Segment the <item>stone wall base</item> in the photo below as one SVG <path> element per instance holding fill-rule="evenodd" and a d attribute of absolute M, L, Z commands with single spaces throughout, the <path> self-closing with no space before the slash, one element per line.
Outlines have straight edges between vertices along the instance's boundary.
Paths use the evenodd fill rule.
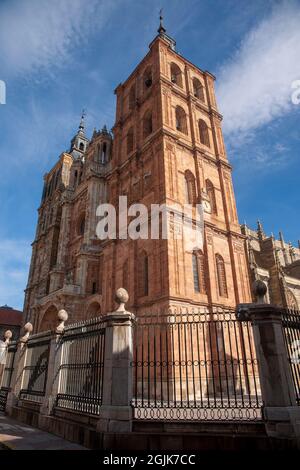
<path fill-rule="evenodd" d="M 100 432 L 96 430 L 97 418 L 79 415 L 69 412 L 64 412 L 59 416 L 52 416 L 40 415 L 37 410 L 20 407 L 12 407 L 12 418 L 54 434 L 65 439 L 79 444 L 91 449 L 132 451 L 143 450 L 158 450 L 162 451 L 175 450 L 232 450 L 236 451 L 243 450 L 279 450 L 296 449 L 297 443 L 292 439 L 279 439 L 267 436 L 263 423 L 207 423 L 203 422 L 195 423 L 188 423 L 176 422 L 168 423 L 145 421 L 134 421 L 132 433 Z"/>

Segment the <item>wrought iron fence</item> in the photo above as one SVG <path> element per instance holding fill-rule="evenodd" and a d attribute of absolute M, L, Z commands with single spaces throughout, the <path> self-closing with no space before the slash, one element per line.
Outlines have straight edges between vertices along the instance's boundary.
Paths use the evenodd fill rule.
<path fill-rule="evenodd" d="M 58 393 L 56 401 L 56 407 L 95 415 L 99 415 L 102 398 L 105 337 L 105 328 L 99 317 L 94 319 L 76 324 L 66 328 L 62 341 L 61 362 L 58 371 L 58 378 L 59 384 Z"/>
<path fill-rule="evenodd" d="M 290 363 L 294 387 L 296 396 L 297 404 L 300 405 L 300 312 L 296 310 L 292 309 L 287 309 L 282 311 L 282 322 L 285 335 L 285 339 L 289 363 Z"/>
<path fill-rule="evenodd" d="M 0 396 L 0 411 L 5 411 L 6 403 L 8 394 L 11 389 L 11 382 L 12 374 L 14 369 L 15 355 L 17 348 L 17 342 L 11 342 L 8 347 L 6 358 L 6 363 L 4 369 L 1 383 Z"/>
<path fill-rule="evenodd" d="M 215 309 L 212 313 L 200 308 L 190 310 L 182 309 L 173 310 L 163 315 L 143 315 L 137 318 L 134 337 L 134 357 L 133 364 L 134 398 L 132 402 L 135 419 L 192 420 L 261 420 L 261 408 L 262 404 L 258 371 L 251 326 L 248 322 L 237 321 L 233 310 Z"/>
<path fill-rule="evenodd" d="M 26 344 L 26 357 L 22 375 L 22 387 L 20 391 L 20 399 L 41 403 L 45 394 L 48 366 L 51 335 L 50 330 L 39 334 L 33 335 Z"/>

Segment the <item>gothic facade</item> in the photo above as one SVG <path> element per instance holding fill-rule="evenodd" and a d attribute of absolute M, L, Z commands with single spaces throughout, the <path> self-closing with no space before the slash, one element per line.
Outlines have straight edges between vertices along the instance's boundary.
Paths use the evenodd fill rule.
<path fill-rule="evenodd" d="M 258 227 L 256 231 L 251 229 L 246 225 L 241 226 L 242 232 L 246 237 L 246 250 L 248 258 L 250 277 L 252 281 L 259 279 L 266 283 L 268 290 L 266 296 L 268 302 L 277 305 L 298 310 L 300 305 L 300 241 L 298 241 L 298 248 L 291 245 L 291 243 L 286 243 L 281 232 L 279 234 L 279 241 L 273 235 L 269 236 L 266 235 L 260 222 L 258 222 Z"/>
<path fill-rule="evenodd" d="M 64 307 L 69 312 L 69 321 L 76 321 L 108 312 L 114 308 L 114 293 L 117 288 L 123 286 L 128 290 L 130 298 L 128 308 L 138 314 L 148 310 L 162 310 L 174 306 L 217 306 L 234 307 L 237 303 L 249 301 L 251 297 L 245 246 L 245 235 L 240 232 L 230 167 L 224 145 L 221 125 L 222 117 L 218 111 L 214 89 L 215 76 L 200 69 L 176 52 L 175 43 L 161 24 L 157 35 L 150 45 L 148 53 L 131 74 L 116 90 L 116 120 L 111 134 L 105 127 L 100 131 L 94 131 L 91 141 L 86 138 L 83 119 L 68 152 L 64 152 L 49 173 L 44 176 L 45 181 L 25 298 L 25 318 L 33 322 L 35 331 L 47 329 L 56 321 L 56 311 Z M 109 202 L 117 209 L 120 195 L 127 196 L 128 204 L 142 203 L 150 209 L 151 204 L 181 205 L 201 203 L 204 209 L 204 237 L 202 249 L 186 250 L 181 240 L 174 235 L 176 227 L 170 223 L 170 236 L 166 239 L 130 239 L 100 240 L 96 234 L 98 204 Z"/>

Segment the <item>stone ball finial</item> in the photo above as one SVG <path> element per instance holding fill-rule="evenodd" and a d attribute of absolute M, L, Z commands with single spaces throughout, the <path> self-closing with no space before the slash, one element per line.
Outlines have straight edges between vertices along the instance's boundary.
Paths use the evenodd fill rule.
<path fill-rule="evenodd" d="M 65 323 L 68 319 L 68 312 L 67 314 L 66 310 L 62 309 L 60 311 L 59 309 L 58 316 L 58 320 L 60 321 L 64 321 Z"/>
<path fill-rule="evenodd" d="M 9 343 L 9 342 L 13 335 L 11 330 L 7 330 L 6 332 L 5 330 L 4 336 L 5 342 L 8 343 Z"/>
<path fill-rule="evenodd" d="M 257 303 L 265 303 L 264 298 L 267 292 L 267 287 L 265 283 L 262 280 L 258 279 L 254 281 L 253 286 L 253 291 L 257 299 Z"/>
<path fill-rule="evenodd" d="M 59 323 L 56 329 L 56 333 L 58 334 L 62 334 L 64 331 L 65 326 L 64 324 L 68 319 L 68 314 L 66 310 L 62 309 L 60 310 L 59 311 L 57 317 L 59 321 Z"/>
<path fill-rule="evenodd" d="M 29 322 L 27 322 L 24 326 L 25 333 L 20 339 L 20 340 L 22 343 L 26 343 L 28 340 L 30 334 L 33 330 L 33 325 Z"/>
<path fill-rule="evenodd" d="M 29 322 L 28 322 L 24 325 L 24 329 L 26 332 L 27 334 L 27 332 L 30 333 L 33 331 L 33 325 Z"/>
<path fill-rule="evenodd" d="M 118 288 L 115 295 L 115 300 L 119 305 L 118 310 L 117 308 L 116 312 L 125 312 L 125 304 L 128 302 L 129 298 L 128 292 L 123 288 Z"/>

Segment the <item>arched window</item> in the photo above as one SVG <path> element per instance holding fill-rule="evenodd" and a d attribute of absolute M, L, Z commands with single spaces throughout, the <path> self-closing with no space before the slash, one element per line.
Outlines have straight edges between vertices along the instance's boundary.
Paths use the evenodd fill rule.
<path fill-rule="evenodd" d="M 193 78 L 193 92 L 194 96 L 203 102 L 205 101 L 204 98 L 204 88 L 200 81 L 196 78 Z"/>
<path fill-rule="evenodd" d="M 216 263 L 217 275 L 218 283 L 219 295 L 222 297 L 228 297 L 227 282 L 226 277 L 226 273 L 224 260 L 221 255 L 217 254 L 216 255 Z"/>
<path fill-rule="evenodd" d="M 43 316 L 40 324 L 38 329 L 40 333 L 40 331 L 55 330 L 55 329 L 57 325 L 57 316 L 58 312 L 57 308 L 53 305 L 46 310 L 46 311 Z"/>
<path fill-rule="evenodd" d="M 193 174 L 190 170 L 186 170 L 185 173 L 185 187 L 186 203 L 189 204 L 196 204 L 196 191 L 195 178 Z"/>
<path fill-rule="evenodd" d="M 152 114 L 150 110 L 149 110 L 144 114 L 143 121 L 143 137 L 145 138 L 149 136 L 152 133 L 153 129 L 152 118 Z"/>
<path fill-rule="evenodd" d="M 146 252 L 143 250 L 140 254 L 139 259 L 138 280 L 138 292 L 139 296 L 147 296 L 149 287 L 148 285 L 149 281 L 149 267 L 148 256 Z"/>
<path fill-rule="evenodd" d="M 85 216 L 83 215 L 79 218 L 78 227 L 78 235 L 83 236 L 85 231 Z"/>
<path fill-rule="evenodd" d="M 195 292 L 200 292 L 198 293 L 206 294 L 207 290 L 206 288 L 205 267 L 205 260 L 203 252 L 200 250 L 198 250 L 193 252 L 192 257 L 193 276 L 194 284 L 194 288 Z"/>
<path fill-rule="evenodd" d="M 206 181 L 206 192 L 209 198 L 209 199 L 211 206 L 211 210 L 212 214 L 217 214 L 217 206 L 216 202 L 215 191 L 214 187 L 212 183 L 208 178 Z"/>
<path fill-rule="evenodd" d="M 79 145 L 79 149 L 83 151 L 84 149 L 84 143 L 81 142 Z"/>
<path fill-rule="evenodd" d="M 208 147 L 210 147 L 209 133 L 207 124 L 201 118 L 198 123 L 199 130 L 199 134 L 200 142 L 204 145 Z"/>
<path fill-rule="evenodd" d="M 171 63 L 171 82 L 175 84 L 182 88 L 183 86 L 182 78 L 182 74 L 181 70 L 177 64 L 173 63 Z"/>
<path fill-rule="evenodd" d="M 105 141 L 102 145 L 101 160 L 101 164 L 105 164 L 106 163 L 107 151 L 107 144 Z"/>
<path fill-rule="evenodd" d="M 129 110 L 132 110 L 134 108 L 135 104 L 135 85 L 132 85 L 129 92 L 128 103 Z"/>
<path fill-rule="evenodd" d="M 99 163 L 100 163 L 101 155 L 101 148 L 100 144 L 98 144 L 95 151 L 95 161 Z"/>
<path fill-rule="evenodd" d="M 152 71 L 150 66 L 148 66 L 145 70 L 143 75 L 144 89 L 146 90 L 151 87 L 152 83 Z"/>
<path fill-rule="evenodd" d="M 127 154 L 131 153 L 133 151 L 134 145 L 134 139 L 133 130 L 131 127 L 128 131 L 126 141 L 127 139 Z"/>
<path fill-rule="evenodd" d="M 184 109 L 179 106 L 177 106 L 175 112 L 176 125 L 176 129 L 180 132 L 187 134 L 187 118 Z"/>

